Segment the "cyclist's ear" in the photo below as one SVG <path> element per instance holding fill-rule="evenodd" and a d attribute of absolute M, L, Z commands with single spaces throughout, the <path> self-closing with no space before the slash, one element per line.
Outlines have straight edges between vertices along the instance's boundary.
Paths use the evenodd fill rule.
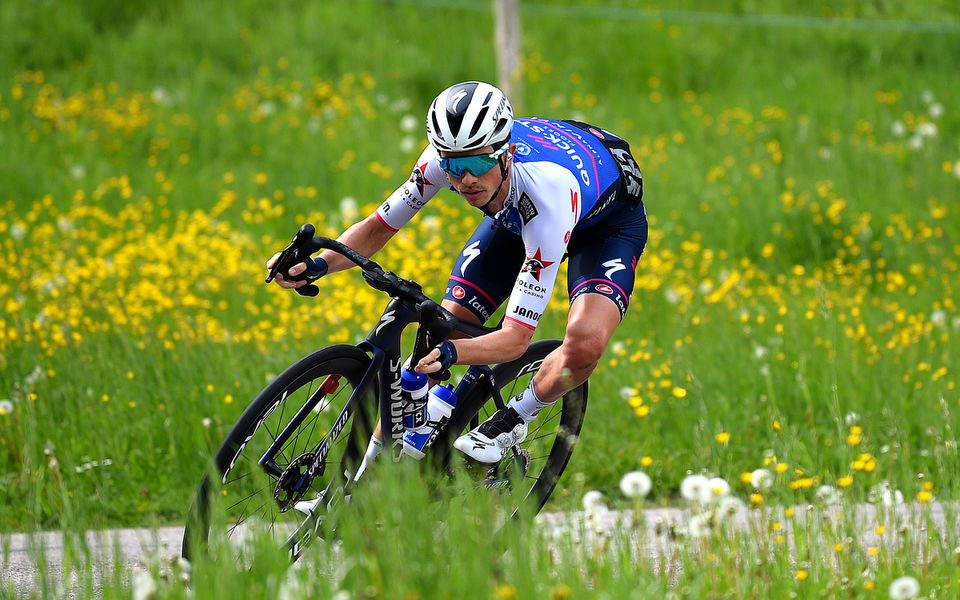
<path fill-rule="evenodd" d="M 296 288 L 297 293 L 302 296 L 309 297 L 314 297 L 318 295 L 319 291 L 318 286 L 312 284 Z"/>

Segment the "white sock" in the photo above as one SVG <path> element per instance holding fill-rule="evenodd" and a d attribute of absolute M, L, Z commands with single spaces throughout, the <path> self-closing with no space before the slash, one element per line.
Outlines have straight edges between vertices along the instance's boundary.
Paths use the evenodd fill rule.
<path fill-rule="evenodd" d="M 379 439 L 372 435 L 371 438 L 362 461 L 354 478 L 354 482 L 358 480 L 371 462 L 378 456 L 382 449 L 383 443 Z"/>
<path fill-rule="evenodd" d="M 508 403 L 508 407 L 512 407 L 517 412 L 524 422 L 528 424 L 534 420 L 542 409 L 554 403 L 552 402 L 544 402 L 539 399 L 534 390 L 533 381 L 531 382 L 521 396 L 513 399 Z"/>

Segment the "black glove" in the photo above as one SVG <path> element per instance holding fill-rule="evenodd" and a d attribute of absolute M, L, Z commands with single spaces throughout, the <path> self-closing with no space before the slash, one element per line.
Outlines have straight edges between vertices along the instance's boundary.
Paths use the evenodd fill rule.
<path fill-rule="evenodd" d="M 304 262 L 308 268 L 302 273 L 294 277 L 288 277 L 290 280 L 297 281 L 303 280 L 312 283 L 295 289 L 299 294 L 303 296 L 313 297 L 319 294 L 319 287 L 311 284 L 324 276 L 328 270 L 328 263 L 323 259 L 318 257 L 316 258 L 308 257 Z"/>
<path fill-rule="evenodd" d="M 452 341 L 448 340 L 445 340 L 435 347 L 440 351 L 440 355 L 437 360 L 440 363 L 441 367 L 440 371 L 445 371 L 456 362 L 458 356 L 456 348 Z"/>

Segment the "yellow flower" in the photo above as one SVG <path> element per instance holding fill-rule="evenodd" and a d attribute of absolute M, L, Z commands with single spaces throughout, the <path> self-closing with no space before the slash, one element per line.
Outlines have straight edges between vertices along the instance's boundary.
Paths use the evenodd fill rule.
<path fill-rule="evenodd" d="M 717 434 L 716 434 L 715 438 L 718 443 L 723 444 L 727 444 L 730 439 L 730 434 L 726 432 L 722 432 Z"/>
<path fill-rule="evenodd" d="M 648 467 L 652 464 L 653 460 L 652 457 L 648 456 L 643 456 L 640 462 L 643 467 Z"/>
<path fill-rule="evenodd" d="M 843 487 L 847 487 L 852 484 L 853 480 L 853 476 L 845 476 L 838 479 L 837 482 L 838 486 Z"/>
<path fill-rule="evenodd" d="M 224 400 L 225 404 L 230 404 L 232 403 L 234 399 L 232 395 L 230 394 L 226 394 Z"/>
<path fill-rule="evenodd" d="M 787 471 L 789 467 L 788 463 L 778 463 L 775 468 L 776 472 L 779 473 L 783 473 Z"/>
<path fill-rule="evenodd" d="M 803 581 L 807 579 L 808 577 L 808 572 L 804 570 L 797 570 L 795 573 L 795 578 L 799 581 Z"/>
<path fill-rule="evenodd" d="M 761 504 L 763 501 L 763 495 L 759 493 L 754 493 L 750 495 L 750 501 L 754 504 Z"/>
<path fill-rule="evenodd" d="M 517 596 L 517 590 L 512 584 L 499 584 L 494 590 L 493 596 L 497 600 L 514 600 Z"/>
<path fill-rule="evenodd" d="M 551 600 L 565 600 L 571 597 L 572 591 L 570 587 L 564 584 L 560 584 L 554 586 L 551 591 L 550 596 Z"/>
<path fill-rule="evenodd" d="M 879 548 L 872 546 L 867 548 L 867 553 L 871 556 L 875 556 L 879 554 Z"/>
<path fill-rule="evenodd" d="M 678 398 L 683 398 L 687 395 L 687 391 L 683 388 L 678 386 L 673 388 L 672 393 L 674 397 Z"/>
<path fill-rule="evenodd" d="M 917 494 L 917 499 L 921 502 L 925 503 L 929 502 L 932 498 L 932 494 L 928 491 L 922 491 Z"/>

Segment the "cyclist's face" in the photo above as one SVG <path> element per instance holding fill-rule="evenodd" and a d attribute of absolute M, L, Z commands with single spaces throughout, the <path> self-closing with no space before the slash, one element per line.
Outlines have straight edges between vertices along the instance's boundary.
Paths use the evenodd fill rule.
<path fill-rule="evenodd" d="M 510 172 L 508 168 L 507 180 L 501 188 L 497 198 L 490 202 L 491 194 L 500 186 L 502 174 L 498 164 L 478 176 L 469 170 L 463 170 L 460 177 L 448 172 L 447 174 L 451 183 L 458 193 L 472 206 L 478 208 L 486 206 L 489 213 L 494 214 L 502 208 L 502 202 L 509 190 L 509 182 Z M 489 155 L 496 150 L 491 146 L 487 146 L 478 150 L 460 153 L 442 153 L 440 158 L 450 158 L 479 155 Z M 500 158 L 500 161 L 507 160 L 508 167 L 512 158 L 512 154 Z M 511 154 L 514 147 L 511 143 Z"/>

